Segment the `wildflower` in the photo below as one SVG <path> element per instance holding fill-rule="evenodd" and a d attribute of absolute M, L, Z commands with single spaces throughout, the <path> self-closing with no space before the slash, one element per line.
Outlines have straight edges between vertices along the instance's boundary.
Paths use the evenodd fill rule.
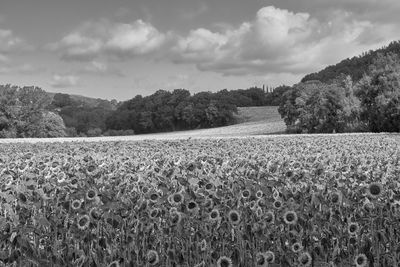
<path fill-rule="evenodd" d="M 275 254 L 271 251 L 267 251 L 263 254 L 265 254 L 265 258 L 268 264 L 270 263 L 274 263 L 275 259 Z"/>
<path fill-rule="evenodd" d="M 312 260 L 312 259 L 311 255 L 307 252 L 303 252 L 303 254 L 302 252 L 298 258 L 298 260 L 300 264 L 300 266 L 306 267 L 311 266 Z"/>
<path fill-rule="evenodd" d="M 299 253 L 298 252 L 302 251 L 303 247 L 301 243 L 300 242 L 296 242 L 291 246 L 291 250 L 295 253 Z"/>
<path fill-rule="evenodd" d="M 232 266 L 232 261 L 229 257 L 223 256 L 219 258 L 217 262 L 217 267 L 232 267 L 233 265 Z"/>
<path fill-rule="evenodd" d="M 362 254 L 358 254 L 354 259 L 354 264 L 358 267 L 363 267 L 367 266 L 368 262 L 368 260 L 365 254 L 361 253 Z"/>
<path fill-rule="evenodd" d="M 293 225 L 296 224 L 298 219 L 297 214 L 295 211 L 286 211 L 283 217 L 285 223 L 289 225 Z"/>
<path fill-rule="evenodd" d="M 235 210 L 231 210 L 228 215 L 229 222 L 233 225 L 237 225 L 240 221 L 241 218 L 239 213 Z"/>
<path fill-rule="evenodd" d="M 89 225 L 90 221 L 90 217 L 87 215 L 82 215 L 84 216 L 80 216 L 78 220 L 78 228 L 82 230 L 85 230 Z"/>
<path fill-rule="evenodd" d="M 215 221 L 219 220 L 220 216 L 220 213 L 218 209 L 213 209 L 209 214 L 209 218 L 211 221 Z"/>
<path fill-rule="evenodd" d="M 271 211 L 267 211 L 265 214 L 264 218 L 265 222 L 269 224 L 274 222 L 275 218 L 275 216 L 273 212 Z"/>
<path fill-rule="evenodd" d="M 383 189 L 381 184 L 376 182 L 369 184 L 367 191 L 368 195 L 372 198 L 377 198 L 381 196 Z"/>
<path fill-rule="evenodd" d="M 205 186 L 206 191 L 210 192 L 214 190 L 214 185 L 211 183 L 207 183 Z"/>
<path fill-rule="evenodd" d="M 157 252 L 154 250 L 149 250 L 146 255 L 147 261 L 150 265 L 150 266 L 154 266 L 158 264 L 159 260 L 159 256 Z"/>
<path fill-rule="evenodd" d="M 97 193 L 95 189 L 89 189 L 86 193 L 86 199 L 90 201 L 94 200 L 97 196 Z"/>
<path fill-rule="evenodd" d="M 21 191 L 18 195 L 19 198 L 21 202 L 25 203 L 27 201 L 27 197 L 25 195 L 25 193 L 24 195 Z"/>
<path fill-rule="evenodd" d="M 77 210 L 79 210 L 80 209 L 82 204 L 80 200 L 73 200 L 71 205 L 72 207 L 72 209 Z"/>
<path fill-rule="evenodd" d="M 348 232 L 349 234 L 354 236 L 355 235 L 356 235 L 359 230 L 359 226 L 358 223 L 353 222 L 349 224 L 348 227 Z"/>

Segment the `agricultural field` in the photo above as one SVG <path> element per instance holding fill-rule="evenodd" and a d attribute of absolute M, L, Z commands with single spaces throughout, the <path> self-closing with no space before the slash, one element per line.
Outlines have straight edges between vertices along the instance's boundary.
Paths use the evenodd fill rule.
<path fill-rule="evenodd" d="M 397 266 L 400 261 L 400 135 L 378 134 L 353 134 L 349 135 L 313 135 L 200 139 L 91 142 L 16 143 L 0 144 L 0 266 L 204 266 Z"/>

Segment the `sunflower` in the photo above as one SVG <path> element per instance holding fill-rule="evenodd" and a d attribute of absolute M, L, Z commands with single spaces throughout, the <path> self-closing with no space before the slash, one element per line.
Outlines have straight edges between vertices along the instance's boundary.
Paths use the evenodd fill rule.
<path fill-rule="evenodd" d="M 265 258 L 267 263 L 270 264 L 270 263 L 274 263 L 275 259 L 275 254 L 271 251 L 267 251 L 263 254 L 265 254 Z"/>
<path fill-rule="evenodd" d="M 368 262 L 368 260 L 365 254 L 362 253 L 357 255 L 356 256 L 354 259 L 354 264 L 358 267 L 363 267 L 367 266 Z"/>
<path fill-rule="evenodd" d="M 262 190 L 258 190 L 256 193 L 256 196 L 258 199 L 262 198 L 264 194 Z"/>
<path fill-rule="evenodd" d="M 153 203 L 156 203 L 160 197 L 160 196 L 157 192 L 153 192 L 152 194 L 151 192 L 149 199 L 150 197 L 150 201 Z"/>
<path fill-rule="evenodd" d="M 89 226 L 90 222 L 90 217 L 87 215 L 83 215 L 79 217 L 77 223 L 79 229 L 84 230 Z"/>
<path fill-rule="evenodd" d="M 154 250 L 149 250 L 146 255 L 147 261 L 150 265 L 150 266 L 154 266 L 158 264 L 159 262 L 159 257 L 158 253 Z"/>
<path fill-rule="evenodd" d="M 367 194 L 372 198 L 378 198 L 382 195 L 383 191 L 383 189 L 382 184 L 378 183 L 379 182 L 374 182 L 369 185 L 367 189 Z"/>
<path fill-rule="evenodd" d="M 291 210 L 290 211 L 286 211 L 283 216 L 283 219 L 285 223 L 289 225 L 293 225 L 297 223 L 298 219 L 297 213 L 295 211 Z"/>
<path fill-rule="evenodd" d="M 250 190 L 246 189 L 242 191 L 241 194 L 242 198 L 246 200 L 250 198 L 251 194 Z"/>
<path fill-rule="evenodd" d="M 348 233 L 353 236 L 357 234 L 359 230 L 359 224 L 355 222 L 351 222 L 348 226 Z"/>
<path fill-rule="evenodd" d="M 269 264 L 268 263 L 265 257 L 265 253 L 258 252 L 256 255 L 255 262 L 256 260 L 256 266 L 259 267 L 265 267 Z"/>
<path fill-rule="evenodd" d="M 280 197 L 280 192 L 277 190 L 276 189 L 273 193 L 273 197 L 275 201 L 276 200 Z"/>
<path fill-rule="evenodd" d="M 273 212 L 271 211 L 267 211 L 264 216 L 264 219 L 266 223 L 270 224 L 274 222 L 275 220 L 275 216 Z"/>
<path fill-rule="evenodd" d="M 94 207 L 90 209 L 89 214 L 91 218 L 95 220 L 99 220 L 101 217 L 101 213 L 99 208 L 95 207 Z"/>
<path fill-rule="evenodd" d="M 189 201 L 186 206 L 187 210 L 191 213 L 196 213 L 198 209 L 198 204 L 194 201 Z"/>
<path fill-rule="evenodd" d="M 182 221 L 182 217 L 181 213 L 177 212 L 174 212 L 170 214 L 170 221 L 172 225 L 177 225 Z"/>
<path fill-rule="evenodd" d="M 231 267 L 233 266 L 232 261 L 229 257 L 223 256 L 219 258 L 217 262 L 217 267 Z"/>
<path fill-rule="evenodd" d="M 282 204 L 283 205 L 281 200 L 280 199 L 276 199 L 273 203 L 273 207 L 278 210 L 279 210 L 282 208 Z"/>
<path fill-rule="evenodd" d="M 160 210 L 158 208 L 154 208 L 149 211 L 149 215 L 150 219 L 154 219 L 157 218 L 160 213 Z"/>
<path fill-rule="evenodd" d="M 340 204 L 342 200 L 342 195 L 340 191 L 335 191 L 330 194 L 330 200 L 332 204 Z"/>
<path fill-rule="evenodd" d="M 235 225 L 239 224 L 239 223 L 241 219 L 239 212 L 235 210 L 231 210 L 228 214 L 228 218 L 229 222 L 233 225 Z"/>
<path fill-rule="evenodd" d="M 94 189 L 90 188 L 86 193 L 86 199 L 90 201 L 94 200 L 97 196 L 97 191 Z"/>
<path fill-rule="evenodd" d="M 302 252 L 298 258 L 298 260 L 300 264 L 300 266 L 306 267 L 311 266 L 312 262 L 312 259 L 311 255 L 307 252 L 303 252 L 303 254 Z"/>
<path fill-rule="evenodd" d="M 209 192 L 215 191 L 213 190 L 215 189 L 214 184 L 211 183 L 207 183 L 205 186 L 205 190 Z"/>
<path fill-rule="evenodd" d="M 303 247 L 301 243 L 300 242 L 296 242 L 291 246 L 291 250 L 295 253 L 298 253 L 302 251 L 303 249 Z"/>
<path fill-rule="evenodd" d="M 209 214 L 209 219 L 212 221 L 218 221 L 220 218 L 220 213 L 218 209 L 213 209 Z"/>
<path fill-rule="evenodd" d="M 182 194 L 180 193 L 176 193 L 172 195 L 171 198 L 171 204 L 176 206 L 182 204 L 184 200 L 184 198 Z"/>
<path fill-rule="evenodd" d="M 81 208 L 82 204 L 83 203 L 79 200 L 73 200 L 71 204 L 72 209 L 77 210 L 79 210 Z"/>

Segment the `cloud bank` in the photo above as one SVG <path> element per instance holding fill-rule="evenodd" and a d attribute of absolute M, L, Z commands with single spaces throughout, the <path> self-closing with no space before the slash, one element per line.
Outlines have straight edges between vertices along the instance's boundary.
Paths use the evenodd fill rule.
<path fill-rule="evenodd" d="M 293 12 L 287 9 L 282 9 L 272 6 L 268 6 L 260 9 L 252 20 L 243 22 L 239 25 L 226 27 L 217 31 L 205 28 L 194 29 L 185 35 L 172 32 L 161 32 L 152 24 L 139 20 L 129 24 L 123 23 L 115 23 L 105 20 L 93 22 L 88 22 L 65 36 L 59 41 L 48 46 L 51 49 L 58 52 L 63 60 L 96 62 L 100 60 L 110 60 L 121 61 L 139 57 L 169 61 L 179 64 L 194 64 L 199 70 L 216 72 L 225 75 L 265 75 L 278 74 L 299 75 L 318 70 L 326 66 L 337 62 L 347 57 L 357 55 L 367 50 L 380 47 L 399 35 L 400 31 L 395 23 L 387 21 L 373 21 L 348 11 L 332 8 L 330 15 L 322 18 L 303 12 Z M 90 71 L 102 72 L 100 65 L 92 65 Z M 330 5 L 330 1 L 323 0 L 324 5 Z M 377 1 L 367 0 L 370 6 Z M 352 0 L 353 5 L 360 0 Z M 309 2 L 313 0 L 302 0 L 302 2 Z M 344 4 L 349 3 L 341 0 Z"/>

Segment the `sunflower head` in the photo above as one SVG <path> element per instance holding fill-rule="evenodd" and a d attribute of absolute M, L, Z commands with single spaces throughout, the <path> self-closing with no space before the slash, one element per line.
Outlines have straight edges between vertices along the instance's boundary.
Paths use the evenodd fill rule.
<path fill-rule="evenodd" d="M 289 225 L 293 225 L 296 224 L 298 219 L 297 214 L 295 211 L 286 211 L 284 214 L 283 218 L 285 223 Z"/>
<path fill-rule="evenodd" d="M 239 212 L 235 210 L 231 210 L 228 214 L 228 218 L 229 222 L 233 225 L 238 225 L 241 219 Z"/>
<path fill-rule="evenodd" d="M 82 204 L 82 203 L 81 201 L 76 199 L 77 200 L 73 200 L 71 204 L 72 209 L 77 210 L 79 210 L 81 208 Z"/>
<path fill-rule="evenodd" d="M 354 264 L 358 267 L 363 267 L 367 266 L 368 262 L 368 260 L 365 254 L 361 253 L 357 255 L 356 256 L 354 259 Z"/>
<path fill-rule="evenodd" d="M 159 262 L 159 256 L 157 252 L 158 251 L 153 250 L 149 250 L 146 255 L 146 257 L 147 261 L 150 266 L 154 266 L 158 264 Z"/>
<path fill-rule="evenodd" d="M 301 243 L 300 242 L 296 242 L 291 246 L 291 250 L 295 253 L 298 253 L 302 251 L 303 247 Z"/>
<path fill-rule="evenodd" d="M 232 266 L 232 261 L 229 257 L 223 256 L 219 258 L 217 262 L 217 267 L 232 267 L 233 265 Z"/>
<path fill-rule="evenodd" d="M 182 217 L 181 213 L 177 212 L 174 212 L 170 214 L 170 221 L 172 225 L 176 225 L 180 224 L 181 220 L 182 222 Z"/>
<path fill-rule="evenodd" d="M 357 234 L 359 230 L 359 226 L 358 223 L 354 222 L 351 222 L 348 226 L 348 233 L 352 236 L 356 235 Z"/>
<path fill-rule="evenodd" d="M 256 193 L 256 196 L 258 199 L 262 198 L 264 194 L 262 190 L 258 190 Z"/>
<path fill-rule="evenodd" d="M 383 189 L 382 184 L 375 182 L 368 185 L 367 191 L 368 195 L 372 198 L 378 198 L 382 195 L 383 191 Z"/>
<path fill-rule="evenodd" d="M 209 214 L 209 218 L 211 221 L 215 221 L 219 220 L 220 216 L 220 213 L 218 209 L 213 209 Z"/>
<path fill-rule="evenodd" d="M 97 191 L 94 189 L 90 188 L 86 193 L 86 199 L 90 201 L 94 200 L 97 196 Z"/>
<path fill-rule="evenodd" d="M 273 207 L 278 210 L 280 210 L 282 208 L 283 204 L 281 200 L 280 199 L 276 199 L 273 203 Z"/>
<path fill-rule="evenodd" d="M 171 199 L 172 205 L 176 205 L 175 206 L 179 205 L 183 203 L 184 199 L 183 195 L 180 193 L 176 193 L 172 195 Z"/>
<path fill-rule="evenodd" d="M 265 258 L 267 263 L 270 264 L 270 263 L 274 263 L 275 259 L 275 254 L 271 251 L 267 251 L 263 254 L 265 254 Z"/>
<path fill-rule="evenodd" d="M 270 224 L 274 222 L 275 220 L 275 216 L 273 212 L 271 211 L 267 211 L 264 216 L 264 219 L 266 223 Z"/>
<path fill-rule="evenodd" d="M 299 257 L 298 258 L 298 259 L 300 266 L 307 267 L 311 266 L 312 262 L 312 258 L 310 254 L 308 252 L 305 252 L 301 253 Z"/>
<path fill-rule="evenodd" d="M 242 191 L 241 194 L 242 198 L 246 200 L 250 198 L 251 194 L 250 190 L 246 189 Z"/>
<path fill-rule="evenodd" d="M 77 223 L 78 227 L 80 230 L 84 230 L 87 229 L 90 223 L 90 217 L 88 215 L 84 215 L 79 217 Z"/>
<path fill-rule="evenodd" d="M 340 204 L 342 200 L 342 194 L 338 191 L 334 192 L 333 191 L 330 195 L 330 200 L 332 204 Z"/>

